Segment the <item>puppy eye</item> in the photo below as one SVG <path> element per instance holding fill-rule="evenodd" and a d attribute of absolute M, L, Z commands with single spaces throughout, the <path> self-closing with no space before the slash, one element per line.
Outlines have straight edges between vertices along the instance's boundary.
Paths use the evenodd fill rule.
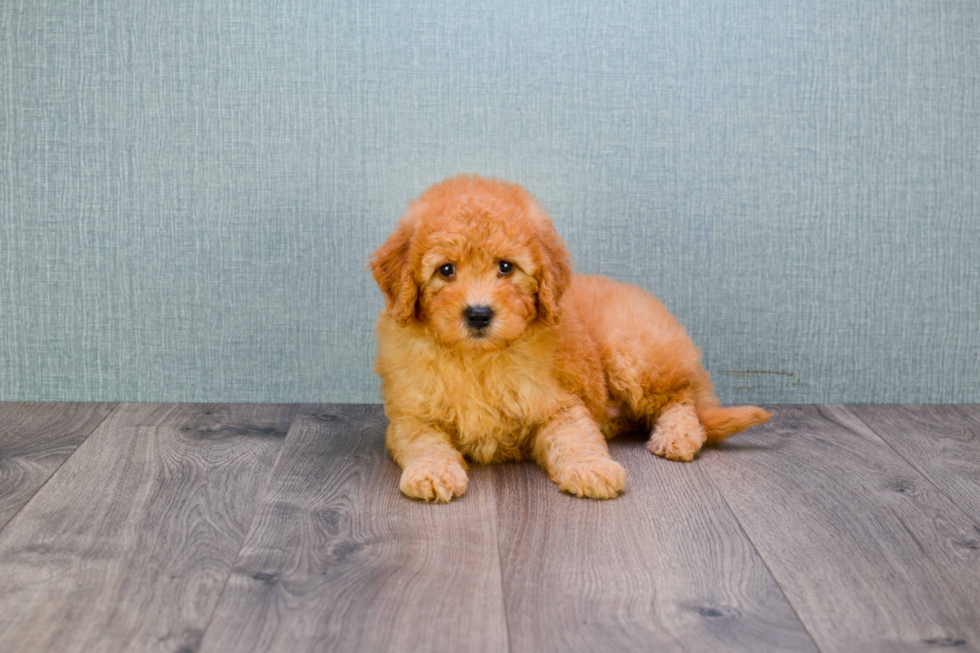
<path fill-rule="evenodd" d="M 502 260 L 498 262 L 498 269 L 501 275 L 507 275 L 511 273 L 514 269 L 514 264 L 510 262 Z"/>
<path fill-rule="evenodd" d="M 454 276 L 456 271 L 453 264 L 443 264 L 439 269 L 439 273 L 442 277 L 446 278 L 450 278 Z"/>

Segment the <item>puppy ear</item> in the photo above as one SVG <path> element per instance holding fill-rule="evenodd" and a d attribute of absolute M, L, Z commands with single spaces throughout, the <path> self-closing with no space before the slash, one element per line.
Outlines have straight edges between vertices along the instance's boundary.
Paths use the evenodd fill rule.
<path fill-rule="evenodd" d="M 415 315 L 418 290 L 413 276 L 409 254 L 414 228 L 407 220 L 403 220 L 385 242 L 373 253 L 368 266 L 385 297 L 387 311 L 399 324 L 407 325 Z"/>
<path fill-rule="evenodd" d="M 557 324 L 560 318 L 559 301 L 567 285 L 571 281 L 572 271 L 568 252 L 561 238 L 554 229 L 547 218 L 540 231 L 538 242 L 541 248 L 540 257 L 540 268 L 538 274 L 537 312 L 539 317 L 545 324 L 552 325 Z"/>

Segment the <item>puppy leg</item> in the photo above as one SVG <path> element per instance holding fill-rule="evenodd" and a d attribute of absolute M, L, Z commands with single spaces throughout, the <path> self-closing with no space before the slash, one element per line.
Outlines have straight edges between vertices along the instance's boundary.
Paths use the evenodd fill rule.
<path fill-rule="evenodd" d="M 467 486 L 466 464 L 460 452 L 452 445 L 449 435 L 426 424 L 405 419 L 398 419 L 391 422 L 387 432 L 386 443 L 395 461 L 403 470 L 400 482 L 400 489 L 407 497 L 444 503 L 465 493 Z"/>
<path fill-rule="evenodd" d="M 706 439 L 706 434 L 693 405 L 677 403 L 667 405 L 666 409 L 659 415 L 647 446 L 652 453 L 675 461 L 691 461 L 700 450 Z"/>
<path fill-rule="evenodd" d="M 596 423 L 584 407 L 577 406 L 558 415 L 539 431 L 534 442 L 534 453 L 537 461 L 562 490 L 577 496 L 599 499 L 614 499 L 622 490 L 626 481 L 626 470 L 610 457 L 605 439 Z"/>

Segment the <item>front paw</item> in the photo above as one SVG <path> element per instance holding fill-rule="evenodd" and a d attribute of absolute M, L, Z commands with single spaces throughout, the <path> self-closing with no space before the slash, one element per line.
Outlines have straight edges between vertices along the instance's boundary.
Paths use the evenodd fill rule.
<path fill-rule="evenodd" d="M 413 463 L 405 467 L 400 480 L 400 489 L 402 493 L 411 498 L 447 503 L 454 497 L 462 496 L 466 491 L 468 480 L 466 472 L 460 464 L 454 461 L 422 461 Z"/>
<path fill-rule="evenodd" d="M 611 499 L 617 497 L 624 487 L 626 482 L 626 470 L 619 464 L 611 459 L 599 459 L 590 461 L 569 463 L 554 474 L 552 478 L 558 485 L 560 489 L 576 496 L 598 499 Z"/>

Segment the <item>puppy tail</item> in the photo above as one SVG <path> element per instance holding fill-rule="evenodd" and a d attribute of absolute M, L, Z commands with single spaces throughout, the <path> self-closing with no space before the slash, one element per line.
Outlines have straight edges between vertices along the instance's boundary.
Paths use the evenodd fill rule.
<path fill-rule="evenodd" d="M 772 414 L 760 408 L 753 406 L 722 407 L 714 406 L 697 407 L 697 415 L 706 433 L 708 443 L 717 443 L 732 435 L 743 431 L 749 428 L 766 422 Z"/>

